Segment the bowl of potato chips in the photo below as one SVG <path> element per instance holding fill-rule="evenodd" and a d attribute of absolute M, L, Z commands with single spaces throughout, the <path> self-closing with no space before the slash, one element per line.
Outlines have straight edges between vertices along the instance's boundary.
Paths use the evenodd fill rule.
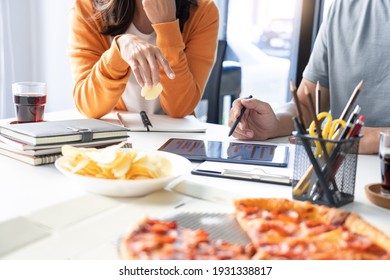
<path fill-rule="evenodd" d="M 187 159 L 181 156 L 171 153 L 159 151 L 151 151 L 121 148 L 121 145 L 115 145 L 100 149 L 94 148 L 81 148 L 65 145 L 62 149 L 63 156 L 55 161 L 55 165 L 58 170 L 70 178 L 74 183 L 90 192 L 103 195 L 117 197 L 137 197 L 145 195 L 164 188 L 172 182 L 191 170 L 191 162 Z"/>

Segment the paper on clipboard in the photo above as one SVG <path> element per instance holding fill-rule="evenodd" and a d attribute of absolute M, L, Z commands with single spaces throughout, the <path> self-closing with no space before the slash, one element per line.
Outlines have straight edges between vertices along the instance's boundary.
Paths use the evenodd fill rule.
<path fill-rule="evenodd" d="M 209 161 L 205 161 L 192 170 L 192 174 L 219 177 L 248 180 L 273 183 L 290 185 L 292 180 L 293 172 L 292 168 L 287 168 L 275 167 L 252 165 L 247 164 L 227 163 Z"/>

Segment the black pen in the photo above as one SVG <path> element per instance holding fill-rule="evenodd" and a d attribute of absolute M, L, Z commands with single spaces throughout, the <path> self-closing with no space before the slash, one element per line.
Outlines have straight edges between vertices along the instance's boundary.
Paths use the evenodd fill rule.
<path fill-rule="evenodd" d="M 149 133 L 150 129 L 149 126 L 152 127 L 153 127 L 145 111 L 141 111 L 140 113 L 142 121 L 144 126 L 147 130 Z"/>
<path fill-rule="evenodd" d="M 228 136 L 230 137 L 232 135 L 241 119 L 244 114 L 246 110 L 246 107 L 243 106 L 241 109 L 240 114 L 234 123 L 229 132 Z M 247 99 L 251 99 L 253 96 L 251 95 L 247 97 Z"/>
<path fill-rule="evenodd" d="M 320 112 L 321 101 L 320 96 L 321 94 L 319 81 L 317 81 L 316 90 L 315 89 L 316 97 L 315 99 L 316 103 L 316 108 L 315 106 L 316 110 L 315 111 L 317 116 Z"/>

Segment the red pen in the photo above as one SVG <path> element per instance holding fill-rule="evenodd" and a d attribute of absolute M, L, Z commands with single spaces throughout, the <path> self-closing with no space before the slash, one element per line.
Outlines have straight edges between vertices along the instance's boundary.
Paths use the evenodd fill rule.
<path fill-rule="evenodd" d="M 361 129 L 364 125 L 364 117 L 365 116 L 361 115 L 356 122 L 349 134 L 347 138 L 354 137 L 358 136 L 361 130 Z"/>

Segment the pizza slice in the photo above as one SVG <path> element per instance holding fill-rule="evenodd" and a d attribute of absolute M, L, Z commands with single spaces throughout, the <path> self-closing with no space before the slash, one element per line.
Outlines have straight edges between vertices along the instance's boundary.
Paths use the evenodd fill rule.
<path fill-rule="evenodd" d="M 210 240 L 207 232 L 201 229 L 195 230 L 179 227 L 175 221 L 164 221 L 146 218 L 140 222 L 136 228 L 121 240 L 120 249 L 121 258 L 126 259 L 151 260 L 214 260 L 227 259 L 231 260 L 236 259 L 249 259 L 253 256 L 255 252 L 251 244 L 245 247 L 240 244 L 234 244 L 221 240 Z"/>
<path fill-rule="evenodd" d="M 390 259 L 390 238 L 361 219 L 358 215 L 339 209 L 316 205 L 306 202 L 284 199 L 268 198 L 259 198 L 257 199 L 245 199 L 235 201 L 235 216 L 241 227 L 245 230 L 252 242 L 257 252 L 254 258 L 259 259 Z"/>

